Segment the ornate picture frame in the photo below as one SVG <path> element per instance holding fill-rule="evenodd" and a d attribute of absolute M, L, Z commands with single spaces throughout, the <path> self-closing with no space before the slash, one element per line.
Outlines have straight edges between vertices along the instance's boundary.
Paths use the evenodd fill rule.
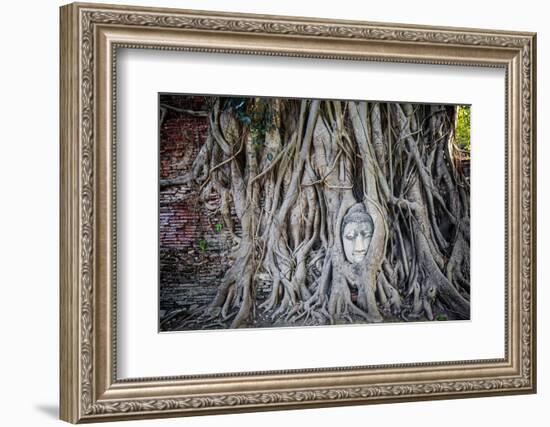
<path fill-rule="evenodd" d="M 77 3 L 61 7 L 60 120 L 61 153 L 60 258 L 60 418 L 72 423 L 299 408 L 530 393 L 536 393 L 536 36 L 532 33 L 326 20 L 322 19 L 238 14 Z M 117 48 L 315 58 L 321 62 L 329 59 L 502 68 L 505 73 L 505 176 L 501 177 L 505 186 L 505 273 L 504 357 L 497 359 L 333 367 L 166 377 L 119 379 L 117 375 L 117 296 L 116 123 Z"/>

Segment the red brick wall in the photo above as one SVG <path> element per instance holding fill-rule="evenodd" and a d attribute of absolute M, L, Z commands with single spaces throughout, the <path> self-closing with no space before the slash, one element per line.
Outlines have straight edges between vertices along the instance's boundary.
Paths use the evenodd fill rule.
<path fill-rule="evenodd" d="M 160 131 L 160 180 L 175 178 L 189 172 L 200 148 L 204 144 L 208 129 L 208 119 L 167 110 L 163 125 Z M 196 239 L 200 229 L 206 226 L 196 203 L 199 195 L 182 186 L 175 186 L 160 190 L 160 241 L 162 247 L 187 247 L 191 241 Z M 203 108 L 204 97 L 162 96 L 160 102 L 181 108 L 199 110 Z"/>
<path fill-rule="evenodd" d="M 160 282 L 161 318 L 164 311 L 180 307 L 189 308 L 207 303 L 212 299 L 227 267 L 227 254 L 231 244 L 229 233 L 218 225 L 222 223 L 218 214 L 207 209 L 198 192 L 198 186 L 180 185 L 161 189 L 159 198 Z M 208 119 L 174 111 L 167 110 L 160 132 L 160 180 L 169 179 L 184 175 L 190 171 L 201 146 L 205 143 L 208 131 Z M 177 95 L 162 95 L 159 103 L 185 109 L 200 110 L 204 108 L 206 97 Z M 209 201 L 216 203 L 217 196 L 213 192 Z"/>

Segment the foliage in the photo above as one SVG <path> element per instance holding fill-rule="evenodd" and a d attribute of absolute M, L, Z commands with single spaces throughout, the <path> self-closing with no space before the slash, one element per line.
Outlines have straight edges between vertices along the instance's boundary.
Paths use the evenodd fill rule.
<path fill-rule="evenodd" d="M 459 147 L 464 150 L 470 153 L 470 124 L 471 106 L 458 106 L 457 109 L 456 137 L 456 141 Z"/>
<path fill-rule="evenodd" d="M 202 239 L 198 241 L 198 245 L 200 250 L 202 251 L 206 251 L 208 244 L 206 240 Z"/>
<path fill-rule="evenodd" d="M 272 109 L 270 108 L 271 102 L 269 98 L 227 98 L 225 106 L 233 111 L 238 120 L 244 125 L 248 126 L 256 145 L 256 150 L 260 151 L 264 141 L 266 132 L 274 128 L 273 121 L 274 118 Z"/>

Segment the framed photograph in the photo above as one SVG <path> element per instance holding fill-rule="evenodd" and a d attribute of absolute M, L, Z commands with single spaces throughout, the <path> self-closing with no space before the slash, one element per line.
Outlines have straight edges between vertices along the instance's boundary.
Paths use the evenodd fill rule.
<path fill-rule="evenodd" d="M 61 418 L 71 423 L 527 393 L 536 392 L 536 185 L 535 106 L 536 36 L 530 33 L 88 4 L 72 4 L 61 7 L 61 215 L 60 352 Z"/>

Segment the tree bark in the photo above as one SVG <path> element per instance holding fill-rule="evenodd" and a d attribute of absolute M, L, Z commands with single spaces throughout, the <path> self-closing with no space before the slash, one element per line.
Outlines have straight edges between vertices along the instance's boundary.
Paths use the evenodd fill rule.
<path fill-rule="evenodd" d="M 219 193 L 219 209 L 234 238 L 233 261 L 207 310 L 203 308 L 187 313 L 178 321 L 170 319 L 175 329 L 257 326 L 259 318 L 268 318 L 275 325 L 446 319 L 468 319 L 470 314 L 469 291 L 469 182 L 453 156 L 455 106 L 410 104 L 254 98 L 236 106 L 218 97 L 207 114 L 210 124 L 207 141 L 197 156 L 190 174 L 161 182 L 161 188 L 180 185 Z M 373 225 L 369 246 L 363 261 L 355 264 L 346 258 L 342 238 L 342 227 L 350 208 L 362 204 Z M 261 301 L 256 290 L 260 279 L 270 283 L 270 294 Z M 181 114 L 193 113 L 182 109 Z"/>

